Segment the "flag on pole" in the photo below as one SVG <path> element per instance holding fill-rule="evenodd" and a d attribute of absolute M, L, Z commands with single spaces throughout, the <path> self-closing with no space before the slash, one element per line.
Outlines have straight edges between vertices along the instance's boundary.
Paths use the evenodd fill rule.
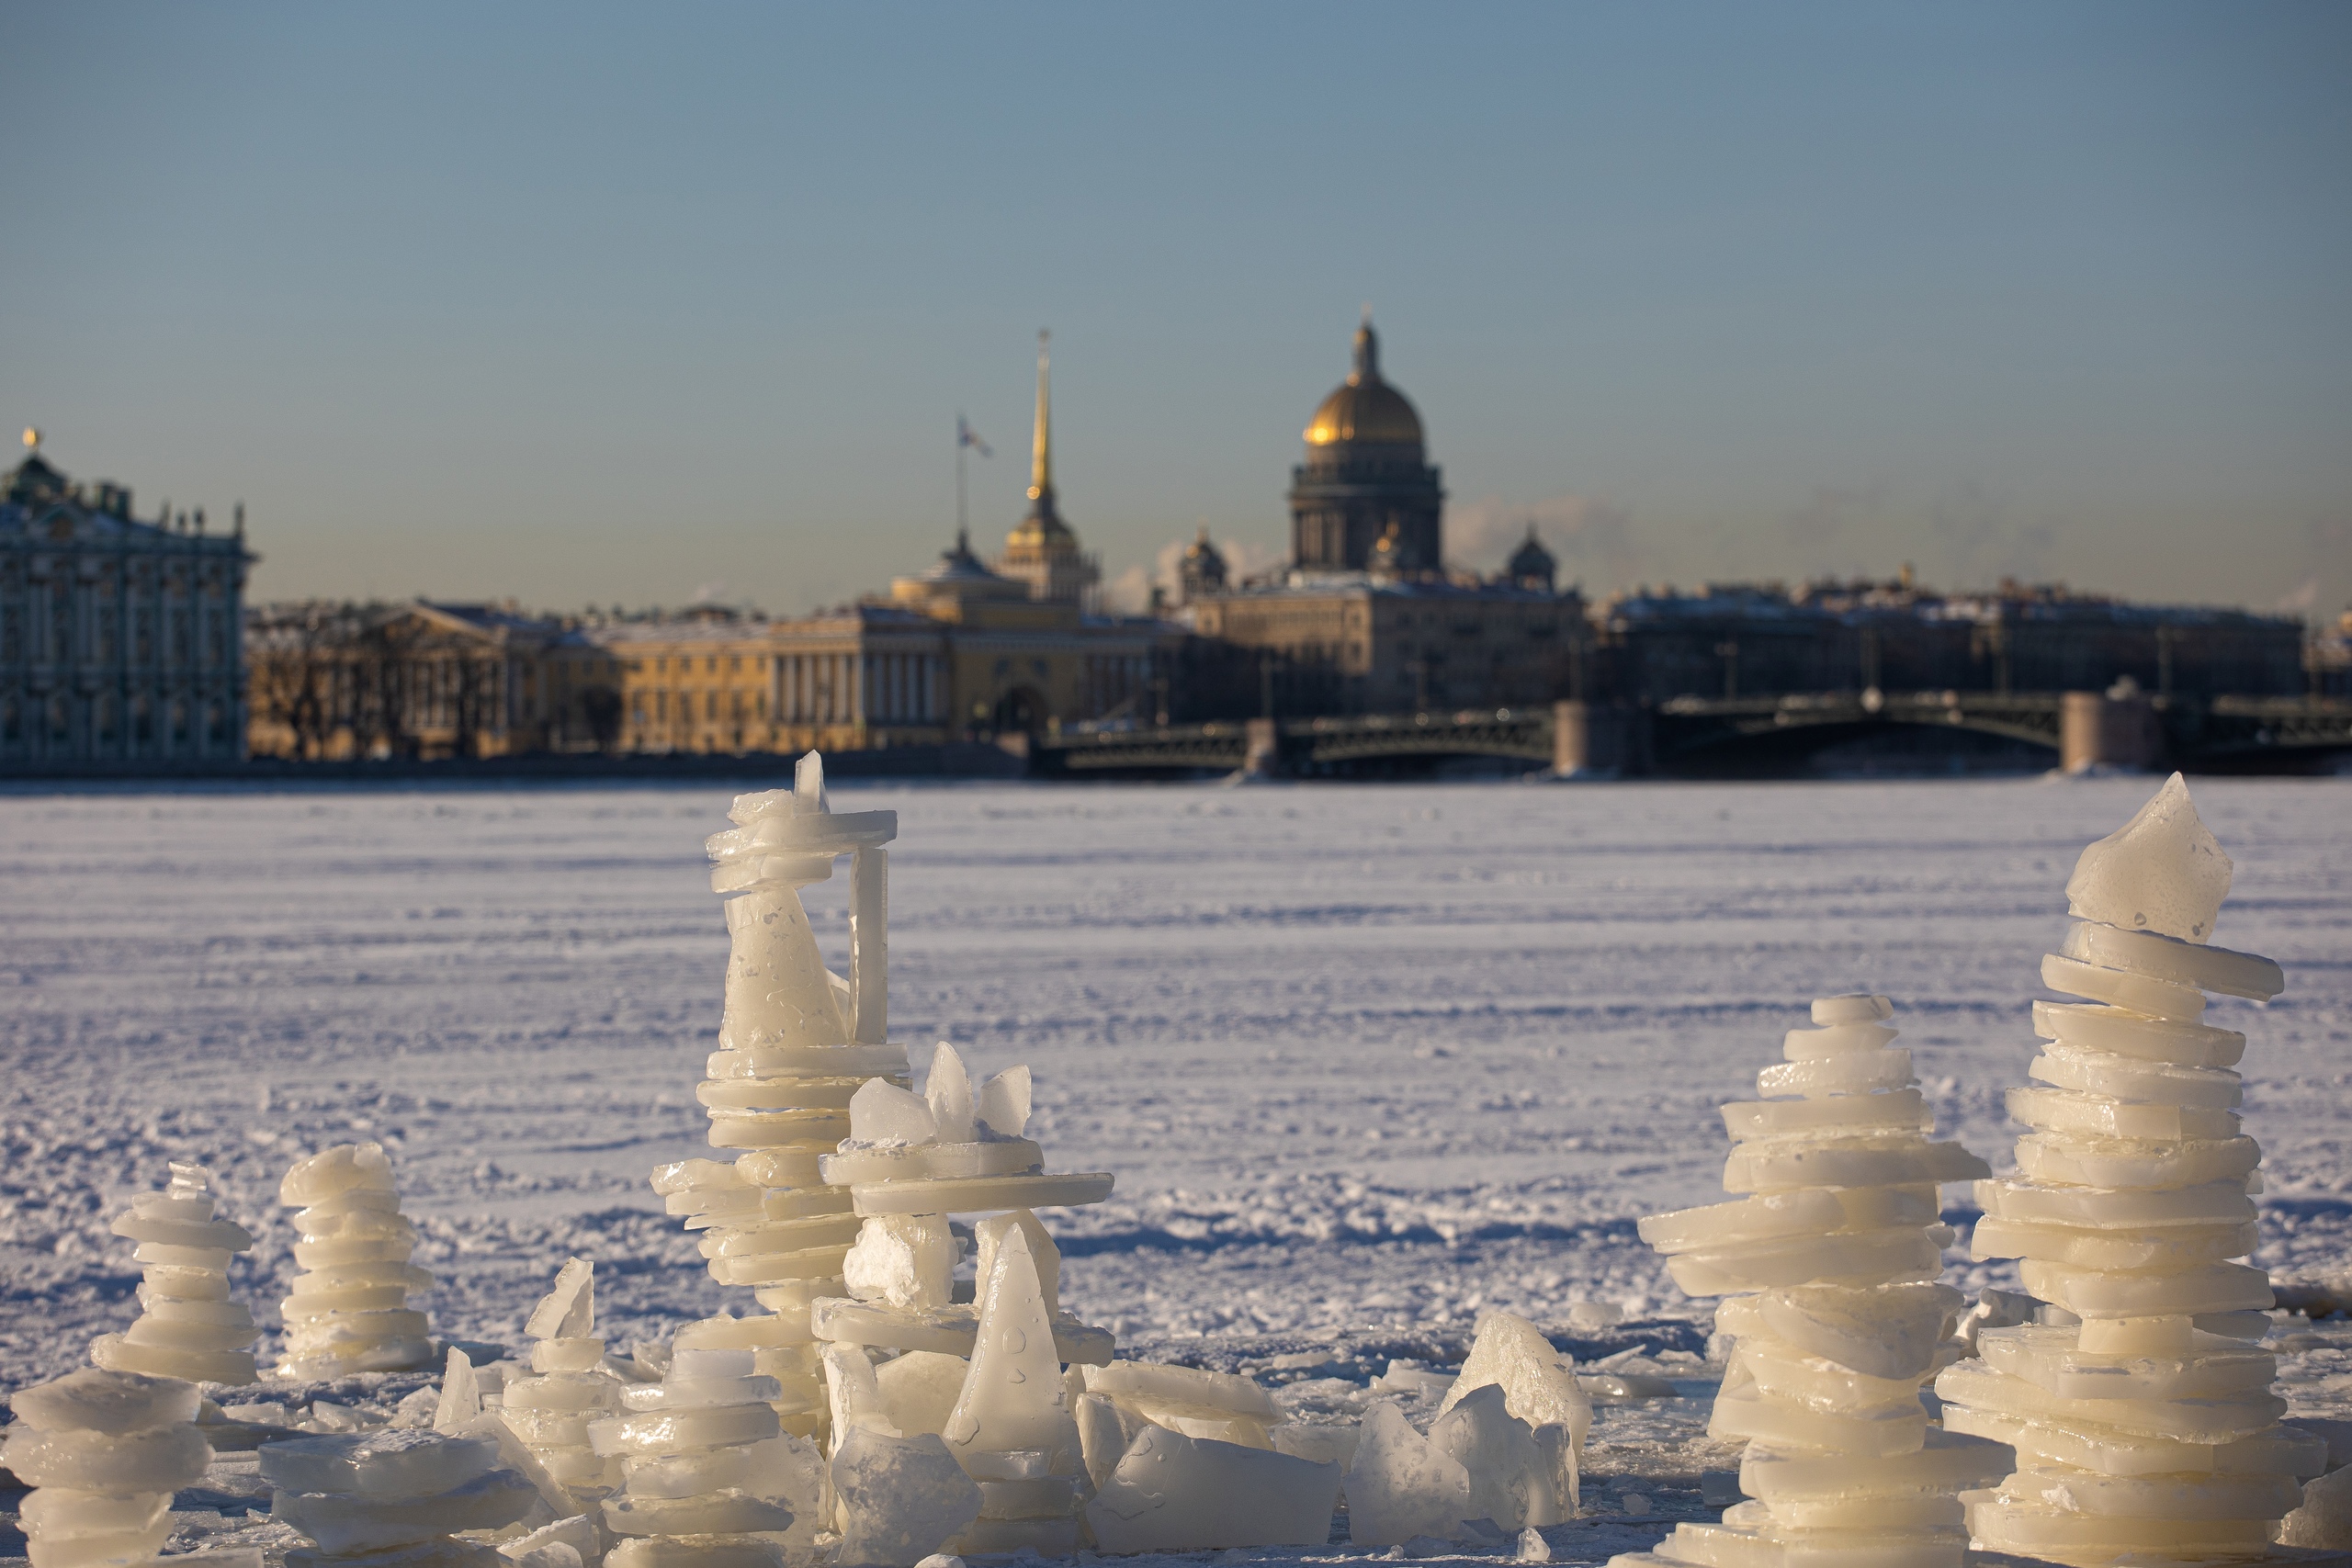
<path fill-rule="evenodd" d="M 992 451 L 986 442 L 968 424 L 964 417 L 959 414 L 957 422 L 957 445 L 959 448 L 969 447 L 976 449 L 982 457 L 992 457 Z"/>

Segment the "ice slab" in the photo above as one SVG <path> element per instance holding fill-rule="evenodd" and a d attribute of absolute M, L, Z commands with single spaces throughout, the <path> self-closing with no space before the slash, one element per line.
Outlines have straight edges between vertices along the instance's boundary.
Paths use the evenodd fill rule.
<path fill-rule="evenodd" d="M 1486 1518 L 1507 1531 L 1559 1522 L 1568 1515 L 1555 1466 L 1537 1442 L 1533 1428 L 1510 1413 L 1502 1388 L 1490 1382 L 1470 1390 L 1433 1423 L 1429 1436 L 1431 1446 L 1462 1464 L 1471 1480 L 1471 1499 L 1464 1518 Z"/>
<path fill-rule="evenodd" d="M 497 1442 L 487 1438 L 416 1428 L 392 1428 L 365 1433 L 329 1434 L 278 1440 L 265 1445 L 260 1451 L 260 1472 L 275 1488 L 295 1494 L 336 1494 L 393 1498 L 424 1496 L 449 1492 L 495 1469 L 500 1459 Z"/>
<path fill-rule="evenodd" d="M 856 1213 L 865 1216 L 901 1213 L 950 1213 L 1083 1205 L 1101 1201 L 1111 1194 L 1115 1179 L 1109 1172 L 989 1177 L 967 1179 L 860 1182 L 851 1188 Z"/>
<path fill-rule="evenodd" d="M 1085 1511 L 1099 1549 L 1119 1553 L 1277 1546 L 1322 1547 L 1328 1540 L 1341 1477 L 1340 1465 L 1187 1437 L 1152 1427 L 1136 1436 Z"/>
<path fill-rule="evenodd" d="M 201 1479 L 211 1460 L 211 1448 L 194 1426 L 176 1425 L 118 1434 L 71 1428 L 46 1430 L 28 1426 L 13 1427 L 0 1445 L 0 1464 L 30 1487 L 125 1493 L 171 1492 Z"/>
<path fill-rule="evenodd" d="M 2035 1034 L 2066 1046 L 2188 1068 L 2218 1069 L 2233 1067 L 2241 1061 L 2246 1042 L 2244 1033 L 2203 1025 L 2149 1017 L 2103 1003 L 2069 1003 L 2037 1000 L 2031 1006 Z"/>
<path fill-rule="evenodd" d="M 41 1431 L 82 1431 L 118 1436 L 189 1423 L 196 1419 L 200 1395 L 194 1386 L 176 1380 L 85 1368 L 51 1381 L 18 1390 L 8 1401 L 17 1422 Z"/>
<path fill-rule="evenodd" d="M 904 1436 L 943 1432 L 946 1426 L 969 1373 L 969 1362 L 960 1356 L 913 1350 L 900 1355 L 875 1369 L 876 1384 L 889 1425 Z"/>
<path fill-rule="evenodd" d="M 2125 970 L 2177 985 L 2264 1002 L 2284 990 L 2284 973 L 2276 962 L 2264 956 L 2230 951 L 2150 931 L 2130 931 L 2112 925 L 2080 920 L 2070 927 L 2062 947 L 2062 956 L 2101 967 Z"/>
<path fill-rule="evenodd" d="M 422 1496 L 394 1496 L 299 1494 L 279 1490 L 273 1498 L 273 1517 L 300 1531 L 323 1551 L 344 1553 L 422 1543 L 459 1531 L 497 1529 L 523 1518 L 538 1497 L 529 1481 L 508 1470 L 481 1474 L 447 1492 Z"/>
<path fill-rule="evenodd" d="M 1752 1446 L 1743 1458 L 1739 1472 L 1739 1489 L 1753 1498 L 1769 1502 L 1825 1501 L 1933 1492 L 1946 1493 L 1993 1484 L 2013 1470 L 2013 1451 L 2004 1443 L 1947 1431 L 1929 1430 L 1921 1448 L 1905 1453 L 1868 1458 L 1848 1455 L 1824 1455 Z"/>
<path fill-rule="evenodd" d="M 1086 1392 L 1125 1403 L 1148 1402 L 1174 1414 L 1210 1416 L 1239 1416 L 1270 1422 L 1281 1418 L 1270 1393 L 1247 1377 L 1204 1370 L 1156 1363 L 1117 1361 L 1082 1370 Z"/>
<path fill-rule="evenodd" d="M 1931 1184 L 1874 1188 L 1786 1190 L 1643 1218 L 1636 1224 L 1639 1235 L 1652 1247 L 1668 1254 L 1741 1245 L 1777 1238 L 1904 1225 L 1923 1226 L 1937 1222 L 1937 1191 Z"/>

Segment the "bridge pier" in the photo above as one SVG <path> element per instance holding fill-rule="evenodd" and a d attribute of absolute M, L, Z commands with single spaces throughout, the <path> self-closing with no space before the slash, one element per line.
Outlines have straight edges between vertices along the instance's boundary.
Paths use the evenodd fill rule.
<path fill-rule="evenodd" d="M 1274 719 L 1261 717 L 1246 720 L 1246 745 L 1243 773 L 1252 777 L 1266 778 L 1281 776 L 1283 772 L 1278 723 Z"/>
<path fill-rule="evenodd" d="M 2062 772 L 2077 773 L 2099 765 L 2145 769 L 2157 765 L 2164 749 L 2163 728 L 2151 698 L 2136 690 L 2125 692 L 2069 692 L 2063 694 L 2060 715 L 2060 756 Z"/>
<path fill-rule="evenodd" d="M 1558 701 L 1553 707 L 1553 773 L 1561 777 L 1634 774 L 1646 770 L 1647 757 L 1642 731 L 1645 715 L 1636 710 L 1580 701 Z"/>

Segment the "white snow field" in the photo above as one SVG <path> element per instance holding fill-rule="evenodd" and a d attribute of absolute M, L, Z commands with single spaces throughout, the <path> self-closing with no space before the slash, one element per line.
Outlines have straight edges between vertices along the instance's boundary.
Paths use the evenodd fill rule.
<path fill-rule="evenodd" d="M 1388 1356 L 1458 1359 L 1485 1304 L 1564 1328 L 1582 1299 L 1700 1325 L 1598 1335 L 1587 1349 L 1681 1378 L 1692 1398 L 1605 1412 L 1587 1474 L 1616 1524 L 1555 1549 L 1582 1562 L 1655 1540 L 1624 1520 L 1696 1509 L 1706 1304 L 1682 1299 L 1631 1228 L 1635 1215 L 1717 1199 L 1726 1140 L 1718 1116 L 1815 996 L 1867 987 L 1892 995 L 1941 1129 L 2006 1169 L 2012 1138 L 1999 1092 L 2024 1080 L 2039 959 L 2063 934 L 2064 884 L 2082 845 L 2124 822 L 2156 779 L 1774 784 L 836 787 L 836 809 L 897 808 L 891 896 L 893 1039 L 956 1042 L 980 1072 L 1026 1060 L 1037 1072 L 1036 1136 L 1055 1169 L 1116 1172 L 1108 1204 L 1046 1217 L 1063 1242 L 1066 1301 L 1140 1353 L 1297 1379 L 1297 1399 L 1345 1406 Z M 601 1330 L 618 1347 L 749 1297 L 718 1288 L 644 1183 L 651 1164 L 707 1151 L 693 1090 L 718 1021 L 727 940 L 700 843 L 726 822 L 723 787 L 540 787 L 0 793 L 0 1392 L 64 1371 L 135 1315 L 136 1265 L 107 1220 L 183 1157 L 212 1167 L 223 1213 L 259 1236 L 232 1282 L 273 1330 L 293 1238 L 274 1190 L 288 1162 L 327 1144 L 367 1137 L 387 1146 L 438 1288 L 420 1298 L 440 1336 L 509 1344 L 565 1256 L 595 1258 Z M 2219 1000 L 2212 1020 L 2248 1032 L 2246 1125 L 2267 1149 L 2262 1261 L 2284 1280 L 2344 1274 L 2352 1246 L 2352 780 L 2197 780 L 2197 803 L 2238 866 L 2216 942 L 2278 959 L 2290 989 L 2267 1009 Z M 2280 1318 L 2294 1416 L 2352 1416 L 2352 1328 Z M 808 894 L 838 954 L 846 875 Z M 2005 1279 L 1954 1259 L 1956 1284 Z"/>

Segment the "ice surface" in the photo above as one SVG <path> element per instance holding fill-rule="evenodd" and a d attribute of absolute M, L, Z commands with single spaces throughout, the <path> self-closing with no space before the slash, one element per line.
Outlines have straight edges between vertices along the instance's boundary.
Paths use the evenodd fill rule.
<path fill-rule="evenodd" d="M 1499 1303 L 1559 1334 L 1577 1298 L 1704 1320 L 1628 1233 L 1633 1213 L 1713 1197 L 1723 1154 L 1712 1106 L 1744 1093 L 1761 1007 L 1799 1021 L 1806 995 L 1868 985 L 1903 996 L 1919 1076 L 1950 1136 L 1996 1153 L 1998 1097 L 2032 1055 L 2016 1000 L 2064 921 L 2041 915 L 2079 848 L 2128 818 L 2156 781 L 2050 786 L 1997 782 L 1603 790 L 1562 802 L 1536 791 L 1443 786 L 1249 792 L 845 785 L 858 802 L 916 809 L 894 882 L 905 1034 L 954 1040 L 975 1066 L 1035 1063 L 1041 1133 L 1062 1168 L 1119 1172 L 1119 1190 L 1099 1210 L 1043 1216 L 1067 1247 L 1066 1301 L 1150 1357 L 1175 1334 L 1217 1366 L 1337 1326 L 1432 1334 L 1441 1350 L 1380 1343 L 1375 1356 L 1458 1356 L 1476 1311 Z M 436 1333 L 507 1342 L 569 1254 L 655 1263 L 598 1282 L 599 1311 L 616 1347 L 752 1301 L 715 1284 L 639 1182 L 643 1167 L 709 1150 L 690 1089 L 718 1018 L 726 939 L 703 886 L 678 864 L 728 804 L 717 790 L 632 787 L 144 795 L 102 836 L 86 803 L 57 794 L 0 799 L 14 874 L 49 918 L 0 913 L 9 955 L 42 984 L 0 990 L 20 1087 L 0 1230 L 17 1310 L 0 1314 L 10 1378 L 66 1371 L 96 1331 L 123 1328 L 124 1245 L 106 1241 L 114 1200 L 167 1153 L 209 1160 L 261 1243 L 234 1276 L 258 1318 L 284 1285 L 286 1213 L 255 1207 L 297 1153 L 390 1132 L 410 1214 L 430 1225 Z M 2328 1195 L 2342 1171 L 2336 1019 L 2352 1001 L 2352 978 L 2298 964 L 2345 950 L 2346 784 L 2329 781 L 2220 781 L 2193 786 L 2247 891 L 2223 940 L 2289 962 L 2297 988 L 2260 1019 L 2246 1128 L 2265 1145 L 2267 1265 L 2281 1281 L 2342 1269 L 2345 1233 Z M 2299 1413 L 2346 1410 L 2326 1351 L 2279 1351 Z M 831 964 L 842 969 L 840 876 L 807 893 Z M 1600 1413 L 1598 1443 L 1615 1422 L 1703 1416 L 1701 1397 Z M 1948 1253 L 1950 1277 L 1971 1291 L 2013 1277 Z M 2254 1009 L 2216 998 L 2207 1021 L 2248 1030 Z M 246 982 L 217 987 L 224 950 Z"/>
<path fill-rule="evenodd" d="M 1341 1477 L 1340 1465 L 1187 1437 L 1157 1427 L 1141 1431 L 1084 1512 L 1098 1545 L 1108 1552 L 1184 1551 L 1253 1546 L 1321 1547 L 1328 1540 Z"/>
<path fill-rule="evenodd" d="M 2199 818 L 2182 775 L 2176 772 L 2122 828 L 2085 848 L 2065 887 L 2071 915 L 2131 931 L 2147 931 L 2197 943 L 2208 941 L 2233 879 L 2233 864 Z"/>
<path fill-rule="evenodd" d="M 1358 1546 L 1398 1545 L 1419 1535 L 1452 1540 L 1461 1535 L 1473 1491 L 1467 1469 L 1412 1427 L 1395 1403 L 1374 1403 L 1363 1416 L 1358 1450 L 1345 1475 L 1351 1541 Z"/>

